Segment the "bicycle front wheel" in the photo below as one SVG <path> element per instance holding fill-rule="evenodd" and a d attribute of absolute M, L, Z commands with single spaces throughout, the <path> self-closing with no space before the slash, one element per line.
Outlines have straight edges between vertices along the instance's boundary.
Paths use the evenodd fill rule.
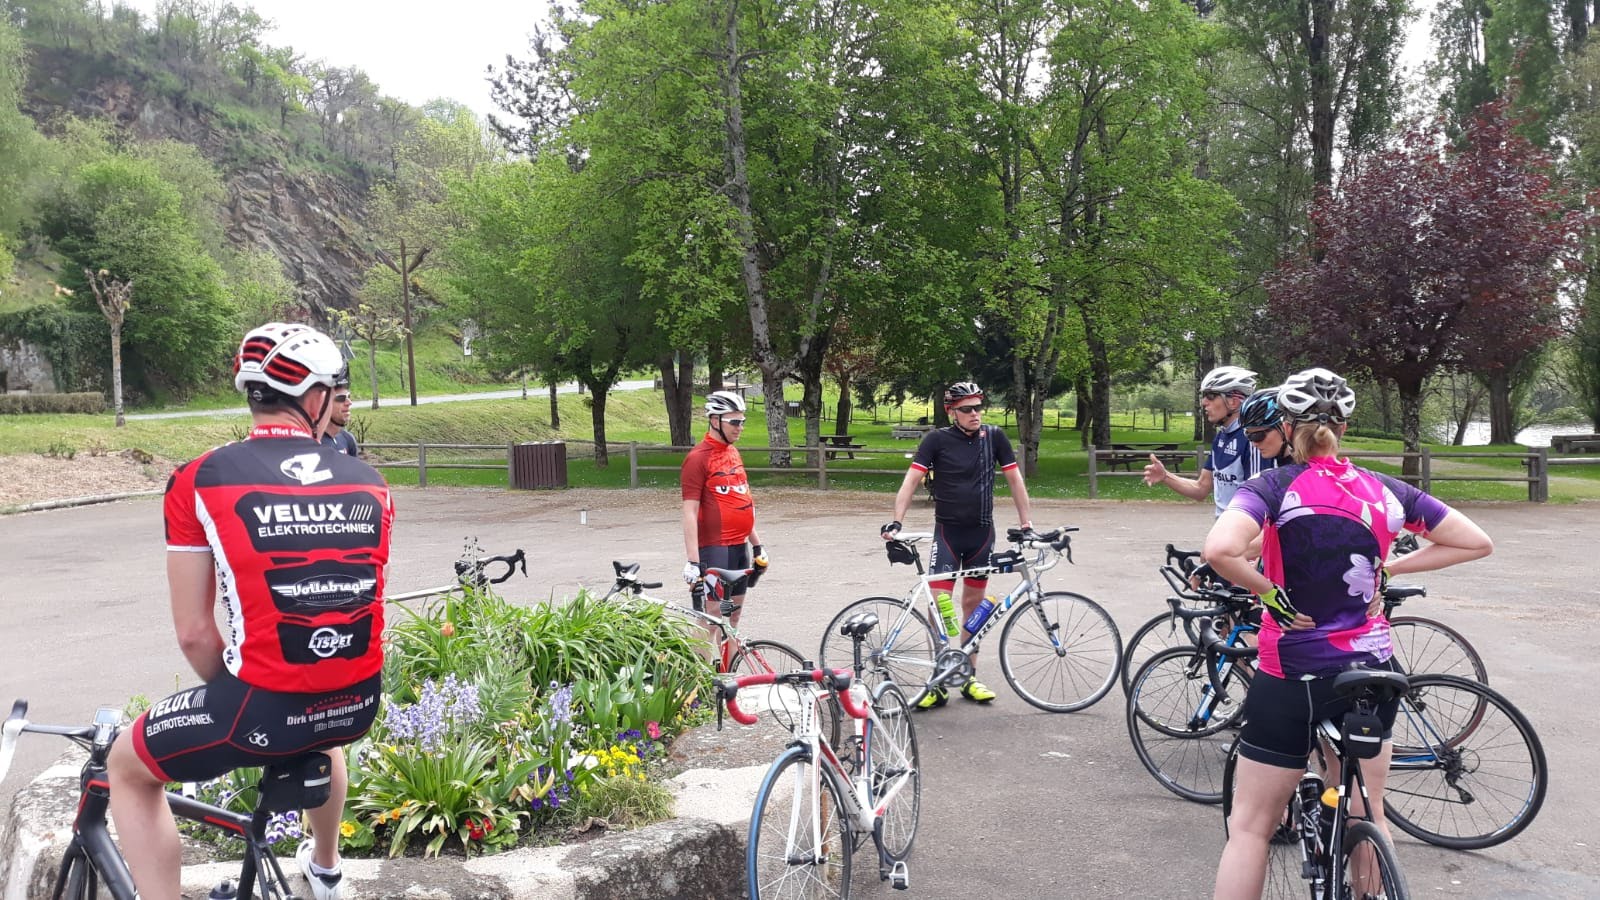
<path fill-rule="evenodd" d="M 1129 692 L 1134 672 L 1150 658 L 1165 649 L 1182 646 L 1192 646 L 1193 642 L 1185 632 L 1179 621 L 1170 614 L 1163 614 L 1154 617 L 1142 624 L 1132 635 L 1125 646 L 1121 668 L 1121 685 L 1125 695 Z"/>
<path fill-rule="evenodd" d="M 853 668 L 853 640 L 839 633 L 842 624 L 858 613 L 871 612 L 878 616 L 878 625 L 864 636 L 862 643 L 863 669 L 861 680 L 871 689 L 884 680 L 885 675 L 901 688 L 913 706 L 926 694 L 929 679 L 933 672 L 938 643 L 933 631 L 924 616 L 905 600 L 886 597 L 870 597 L 850 603 L 830 621 L 822 638 L 818 660 L 824 668 Z"/>
<path fill-rule="evenodd" d="M 1358 900 L 1377 898 L 1384 900 L 1408 900 L 1409 892 L 1392 845 L 1386 835 L 1373 822 L 1358 820 L 1351 824 L 1344 840 L 1345 846 L 1343 865 L 1343 890 L 1337 895 Z"/>
<path fill-rule="evenodd" d="M 1237 736 L 1248 679 L 1242 667 L 1225 660 L 1226 669 L 1221 676 L 1229 700 L 1219 704 L 1207 673 L 1205 655 L 1191 646 L 1166 649 L 1145 663 L 1135 675 L 1127 703 L 1126 714 L 1128 732 L 1139 760 L 1161 786 L 1192 802 L 1215 803 L 1223 801 L 1226 792 L 1223 785 L 1225 763 Z"/>
<path fill-rule="evenodd" d="M 1004 625 L 1000 638 L 998 653 L 1004 677 L 1016 693 L 1033 706 L 1051 712 L 1073 712 L 1088 708 L 1105 696 L 1117 680 L 1122 662 L 1122 641 L 1114 621 L 1105 610 L 1089 598 L 1070 592 L 1048 592 L 1020 603 Z"/>
<path fill-rule="evenodd" d="M 1488 684 L 1488 677 L 1485 664 L 1473 646 L 1459 632 L 1435 620 L 1412 616 L 1400 616 L 1389 619 L 1395 658 L 1407 674 L 1436 674 L 1455 675 Z"/>
<path fill-rule="evenodd" d="M 841 791 L 831 771 L 817 766 L 805 745 L 788 748 L 772 765 L 758 790 L 749 831 L 747 856 L 748 890 L 750 900 L 779 900 L 785 898 L 848 898 L 850 889 L 851 837 Z"/>
<path fill-rule="evenodd" d="M 82 848 L 75 846 L 68 847 L 51 893 L 52 900 L 96 900 L 99 895 L 97 873 Z"/>
<path fill-rule="evenodd" d="M 781 642 L 769 640 L 745 641 L 730 664 L 733 674 L 752 674 L 785 673 L 804 670 L 806 661 L 797 650 Z M 774 722 L 792 734 L 795 729 L 799 703 L 813 703 L 814 690 L 808 688 L 800 690 L 774 685 L 766 694 L 770 701 L 766 704 Z M 815 702 L 821 736 L 834 748 L 838 749 L 841 732 L 841 710 L 836 699 L 831 693 L 816 697 Z"/>
<path fill-rule="evenodd" d="M 883 683 L 875 690 L 872 702 L 876 720 L 869 722 L 867 758 L 874 806 L 889 791 L 895 791 L 893 798 L 888 801 L 880 821 L 879 838 L 886 853 L 894 860 L 903 860 L 908 856 L 915 837 L 920 814 L 921 772 L 911 706 L 897 686 L 891 683 Z"/>
<path fill-rule="evenodd" d="M 1402 699 L 1394 730 L 1394 749 L 1383 799 L 1387 819 L 1418 840 L 1457 850 L 1481 849 L 1503 843 L 1523 831 L 1539 812 L 1547 792 L 1549 775 L 1543 747 L 1529 720 L 1503 696 L 1485 685 L 1462 677 L 1424 674 L 1411 677 L 1409 689 Z"/>

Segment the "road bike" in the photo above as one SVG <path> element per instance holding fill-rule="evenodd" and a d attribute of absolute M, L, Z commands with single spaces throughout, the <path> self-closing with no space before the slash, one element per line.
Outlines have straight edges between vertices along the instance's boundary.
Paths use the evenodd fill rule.
<path fill-rule="evenodd" d="M 706 568 L 706 610 L 648 595 L 646 591 L 661 589 L 662 582 L 645 582 L 639 577 L 640 564 L 612 561 L 615 582 L 602 598 L 602 602 L 617 602 L 623 599 L 660 605 L 684 618 L 701 624 L 712 636 L 712 664 L 717 674 L 766 674 L 807 668 L 807 660 L 794 648 L 782 642 L 767 639 L 745 640 L 728 618 L 707 611 L 714 602 L 720 611 L 728 608 L 727 589 L 744 578 L 752 586 L 762 571 L 756 568 L 730 570 L 713 567 Z M 819 714 L 822 730 L 830 745 L 836 745 L 841 735 L 840 715 L 836 702 L 826 701 Z M 769 708 L 773 722 L 792 732 L 796 724 L 792 712 L 780 704 Z"/>
<path fill-rule="evenodd" d="M 1041 576 L 1058 564 L 1063 556 L 1071 563 L 1070 533 L 1079 529 L 1064 527 L 1045 533 L 1013 528 L 1006 533 L 1011 549 L 993 554 L 984 566 L 929 575 L 915 545 L 933 538 L 931 533 L 900 533 L 886 544 L 890 562 L 915 565 L 919 580 L 903 598 L 870 597 L 848 604 L 829 624 L 821 642 L 820 663 L 825 667 L 847 658 L 848 649 L 840 637 L 840 625 L 867 611 L 878 617 L 876 628 L 865 636 L 869 680 L 886 677 L 902 687 L 914 706 L 936 687 L 962 685 L 975 674 L 972 659 L 987 634 L 1004 621 L 998 644 L 999 663 L 1006 682 L 1028 703 L 1046 711 L 1062 713 L 1086 709 L 1106 695 L 1121 669 L 1122 643 L 1115 622 L 1101 606 L 1081 594 L 1043 590 Z M 1019 571 L 1022 581 L 1001 599 L 990 598 L 992 611 L 963 644 L 944 631 L 931 582 L 989 576 Z"/>
<path fill-rule="evenodd" d="M 527 574 L 525 551 L 519 548 L 510 554 L 490 556 L 479 556 L 479 548 L 476 539 L 469 539 L 464 548 L 462 556 L 453 564 L 456 580 L 440 586 L 399 593 L 385 593 L 386 602 L 403 602 L 447 593 L 469 587 L 481 591 L 491 585 L 503 583 L 519 570 L 525 578 Z M 497 565 L 505 568 L 496 571 Z"/>
<path fill-rule="evenodd" d="M 72 831 L 50 893 L 52 900 L 92 900 L 103 895 L 116 900 L 137 900 L 130 872 L 108 829 L 107 817 L 111 792 L 105 761 L 124 719 L 120 710 L 101 708 L 88 726 L 60 726 L 36 724 L 27 720 L 27 702 L 18 699 L 0 729 L 0 780 L 7 773 L 18 738 L 23 732 L 57 735 L 73 741 L 89 753 L 80 775 L 80 795 Z M 331 759 L 319 750 L 265 768 L 258 788 L 258 802 L 252 813 L 239 813 L 168 790 L 167 804 L 175 816 L 221 830 L 244 841 L 244 853 L 237 884 L 238 900 L 292 900 L 295 896 L 269 844 L 266 831 L 273 814 L 319 807 L 329 798 Z M 224 881 L 217 893 L 227 894 L 234 888 Z"/>
<path fill-rule="evenodd" d="M 870 838 L 877 852 L 880 879 L 902 890 L 910 886 L 908 862 L 920 815 L 921 773 L 911 705 L 892 680 L 883 679 L 869 689 L 852 671 L 809 668 L 795 672 L 737 676 L 718 679 L 719 723 L 723 705 L 736 721 L 752 725 L 758 718 L 739 708 L 739 692 L 758 685 L 793 694 L 781 703 L 798 711 L 794 739 L 778 756 L 760 783 L 753 809 L 747 845 L 747 890 L 750 900 L 795 897 L 850 897 L 853 853 Z M 831 699 L 852 718 L 852 735 L 836 750 L 825 739 L 815 712 Z M 841 636 L 853 641 L 853 672 L 863 673 L 862 640 L 879 624 L 876 615 L 866 611 L 841 623 Z"/>

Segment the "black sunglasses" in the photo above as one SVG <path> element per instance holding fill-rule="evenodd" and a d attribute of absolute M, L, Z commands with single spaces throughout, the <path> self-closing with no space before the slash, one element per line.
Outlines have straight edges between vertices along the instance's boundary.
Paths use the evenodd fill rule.
<path fill-rule="evenodd" d="M 1202 392 L 1201 397 L 1206 400 L 1214 400 L 1226 396 L 1220 392 L 1208 391 L 1205 392 Z"/>
<path fill-rule="evenodd" d="M 971 404 L 952 408 L 953 412 L 970 414 L 981 413 L 985 407 L 984 404 Z"/>
<path fill-rule="evenodd" d="M 1247 439 L 1252 443 L 1259 443 L 1263 442 L 1267 435 L 1276 429 L 1273 428 L 1245 432 Z"/>

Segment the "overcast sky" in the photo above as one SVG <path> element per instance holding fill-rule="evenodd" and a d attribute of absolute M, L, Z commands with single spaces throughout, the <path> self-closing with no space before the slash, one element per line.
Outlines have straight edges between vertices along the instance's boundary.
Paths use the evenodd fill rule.
<path fill-rule="evenodd" d="M 494 111 L 483 74 L 487 65 L 503 66 L 506 54 L 526 56 L 528 33 L 546 17 L 546 0 L 453 0 L 416 4 L 377 0 L 237 0 L 276 24 L 265 40 L 275 46 L 290 45 L 310 59 L 322 59 L 333 65 L 359 67 L 371 77 L 383 93 L 419 106 L 440 96 L 462 101 L 481 115 Z M 122 0 L 147 15 L 155 12 L 160 0 Z"/>

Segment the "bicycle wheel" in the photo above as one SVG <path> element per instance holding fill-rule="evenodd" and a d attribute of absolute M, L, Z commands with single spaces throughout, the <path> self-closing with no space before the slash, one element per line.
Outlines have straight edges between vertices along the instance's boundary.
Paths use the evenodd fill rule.
<path fill-rule="evenodd" d="M 1266 872 L 1262 894 L 1263 900 L 1306 900 L 1310 886 L 1302 876 L 1300 837 L 1294 825 L 1299 819 L 1299 801 L 1297 796 L 1291 795 L 1277 831 L 1269 841 Z M 1232 812 L 1238 759 L 1238 747 L 1236 742 L 1228 754 L 1223 768 L 1221 800 L 1225 838 L 1229 834 L 1228 821 Z"/>
<path fill-rule="evenodd" d="M 94 900 L 99 896 L 97 873 L 90 863 L 86 853 L 79 847 L 74 846 L 69 848 L 64 858 L 51 892 L 52 900 Z"/>
<path fill-rule="evenodd" d="M 902 860 L 908 856 L 915 837 L 920 813 L 921 771 L 911 707 L 902 692 L 893 683 L 883 683 L 875 690 L 872 702 L 877 721 L 869 723 L 867 756 L 871 772 L 872 802 L 876 805 L 885 790 L 899 785 L 897 793 L 888 803 L 881 818 L 880 838 L 884 849 L 891 859 Z"/>
<path fill-rule="evenodd" d="M 1140 762 L 1163 787 L 1184 798 L 1199 803 L 1218 803 L 1224 799 L 1223 778 L 1225 764 L 1236 738 L 1247 680 L 1242 667 L 1231 665 L 1223 677 L 1231 701 L 1219 710 L 1206 672 L 1204 655 L 1192 647 L 1179 647 L 1163 651 L 1145 663 L 1135 675 L 1125 711 L 1129 735 Z"/>
<path fill-rule="evenodd" d="M 1016 693 L 1033 706 L 1051 712 L 1071 712 L 1085 709 L 1103 698 L 1117 680 L 1122 660 L 1122 643 L 1115 623 L 1107 612 L 1088 597 L 1066 592 L 1048 592 L 1020 603 L 1007 620 L 1000 636 L 998 653 L 1004 677 Z"/>
<path fill-rule="evenodd" d="M 797 650 L 781 642 L 768 640 L 744 641 L 741 648 L 731 662 L 731 671 L 736 674 L 786 673 L 806 669 L 805 660 Z M 796 690 L 792 688 L 773 686 L 766 694 L 766 705 L 773 721 L 791 733 L 795 730 L 797 709 L 796 704 L 809 701 L 813 694 L 810 689 Z M 841 732 L 841 711 L 832 693 L 817 698 L 816 705 L 821 736 L 834 748 L 838 749 Z"/>
<path fill-rule="evenodd" d="M 1403 831 L 1423 841 L 1453 849 L 1480 849 L 1500 844 L 1522 832 L 1539 812 L 1547 792 L 1549 776 L 1544 749 L 1529 720 L 1498 692 L 1478 682 L 1455 676 L 1425 674 L 1412 677 L 1394 727 L 1394 749 L 1383 800 L 1386 817 Z"/>
<path fill-rule="evenodd" d="M 1192 642 L 1179 621 L 1169 614 L 1160 614 L 1143 623 L 1132 635 L 1125 646 L 1121 671 L 1121 686 L 1126 696 L 1134 674 L 1143 663 L 1160 651 L 1179 646 L 1191 646 Z"/>
<path fill-rule="evenodd" d="M 822 638 L 818 660 L 824 668 L 851 668 L 853 664 L 853 641 L 839 633 L 840 625 L 860 612 L 872 612 L 879 617 L 878 625 L 866 635 L 862 643 L 863 663 L 862 681 L 871 689 L 881 682 L 885 671 L 914 706 L 927 692 L 927 681 L 932 674 L 938 641 L 923 615 L 903 600 L 886 597 L 870 597 L 850 603 L 830 621 Z"/>
<path fill-rule="evenodd" d="M 1452 628 L 1434 620 L 1411 616 L 1399 616 L 1389 620 L 1395 658 L 1406 673 L 1455 675 L 1488 684 L 1487 671 L 1482 659 L 1466 638 Z"/>
<path fill-rule="evenodd" d="M 1408 900 L 1409 892 L 1392 845 L 1386 835 L 1373 822 L 1358 820 L 1351 824 L 1344 838 L 1343 889 L 1338 895 L 1356 900 Z"/>
<path fill-rule="evenodd" d="M 831 771 L 815 765 L 807 746 L 795 746 L 784 751 L 771 766 L 758 791 L 749 830 L 747 855 L 748 891 L 750 900 L 777 900 L 781 898 L 848 898 L 850 889 L 851 837 L 841 791 Z"/>

